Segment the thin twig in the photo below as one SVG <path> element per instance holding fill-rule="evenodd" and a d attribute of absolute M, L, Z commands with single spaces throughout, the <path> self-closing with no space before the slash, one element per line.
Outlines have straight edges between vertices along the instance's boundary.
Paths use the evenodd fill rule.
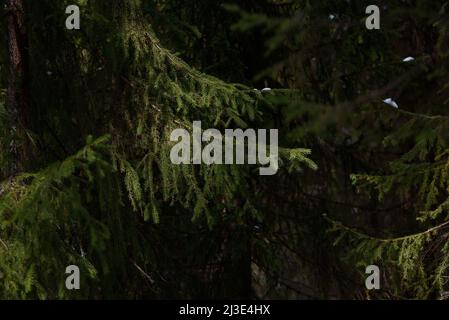
<path fill-rule="evenodd" d="M 149 280 L 152 283 L 150 284 L 154 284 L 155 282 L 152 277 L 145 272 L 141 267 L 139 267 L 135 261 L 132 261 L 134 266 L 143 274 L 145 278 Z"/>

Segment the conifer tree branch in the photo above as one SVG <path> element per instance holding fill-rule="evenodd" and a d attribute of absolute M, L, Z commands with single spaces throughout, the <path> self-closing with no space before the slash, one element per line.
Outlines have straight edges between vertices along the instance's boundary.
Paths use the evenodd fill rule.
<path fill-rule="evenodd" d="M 329 222 L 340 229 L 352 233 L 360 238 L 369 239 L 379 242 L 387 243 L 394 242 L 399 242 L 410 239 L 420 237 L 445 228 L 445 227 L 449 226 L 449 221 L 446 221 L 438 225 L 424 231 L 417 233 L 409 235 L 399 237 L 391 238 L 379 238 L 368 235 L 359 231 L 354 228 L 349 227 L 345 225 L 339 221 L 332 219 L 325 214 L 324 213 L 324 218 Z"/>

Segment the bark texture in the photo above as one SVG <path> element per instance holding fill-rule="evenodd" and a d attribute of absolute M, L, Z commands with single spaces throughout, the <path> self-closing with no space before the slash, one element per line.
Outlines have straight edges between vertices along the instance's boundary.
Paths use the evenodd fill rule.
<path fill-rule="evenodd" d="M 7 20 L 8 45 L 10 64 L 10 72 L 7 96 L 8 107 L 11 117 L 12 122 L 11 127 L 11 132 L 13 139 L 10 146 L 12 155 L 11 164 L 7 173 L 10 176 L 15 175 L 22 166 L 23 161 L 26 157 L 27 144 L 25 140 L 19 142 L 19 128 L 23 129 L 28 127 L 29 119 L 29 105 L 30 101 L 29 88 L 30 84 L 28 62 L 28 43 L 26 27 L 24 4 L 24 0 L 6 0 Z"/>

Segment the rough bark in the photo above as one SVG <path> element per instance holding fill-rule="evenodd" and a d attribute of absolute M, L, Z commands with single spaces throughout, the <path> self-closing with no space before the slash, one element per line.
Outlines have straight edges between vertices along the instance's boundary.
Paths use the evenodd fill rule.
<path fill-rule="evenodd" d="M 22 166 L 23 161 L 26 157 L 26 141 L 24 140 L 19 142 L 19 130 L 28 127 L 29 111 L 29 91 L 28 56 L 28 42 L 25 21 L 24 0 L 6 0 L 8 43 L 8 47 L 10 63 L 10 71 L 7 97 L 8 109 L 10 113 L 12 122 L 11 127 L 11 132 L 13 140 L 11 144 L 11 163 L 8 174 L 10 176 L 15 175 Z"/>

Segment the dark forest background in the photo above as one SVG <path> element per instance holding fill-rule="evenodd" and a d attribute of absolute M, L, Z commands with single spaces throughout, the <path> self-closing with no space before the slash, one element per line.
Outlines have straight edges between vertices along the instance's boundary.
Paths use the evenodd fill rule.
<path fill-rule="evenodd" d="M 447 1 L 402 0 L 398 1 L 308 0 L 182 0 L 2 0 L 0 43 L 0 287 L 1 299 L 125 298 L 130 299 L 245 298 L 272 299 L 444 299 L 448 297 L 449 257 L 449 116 L 448 105 L 449 9 Z M 275 176 L 259 176 L 257 166 L 179 166 L 170 164 L 170 132 L 177 127 L 189 128 L 193 120 L 202 120 L 204 128 L 279 128 L 280 170 Z M 65 267 L 72 264 L 81 267 L 81 290 L 69 291 L 65 288 Z M 381 269 L 381 290 L 368 291 L 365 286 L 365 267 L 375 264 Z M 81 30 L 67 30 L 65 8 L 74 3 L 81 9 Z M 367 5 L 380 7 L 381 30 L 366 30 Z M 393 98 L 398 108 L 382 102 Z"/>

